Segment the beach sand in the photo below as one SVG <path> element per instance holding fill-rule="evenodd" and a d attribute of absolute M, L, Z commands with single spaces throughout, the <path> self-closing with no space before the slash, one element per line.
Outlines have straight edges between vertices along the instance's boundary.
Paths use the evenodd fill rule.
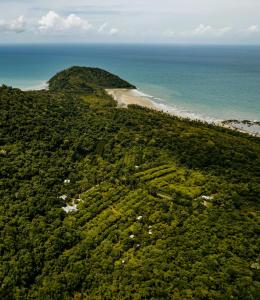
<path fill-rule="evenodd" d="M 159 110 L 159 109 L 149 98 L 144 96 L 135 89 L 106 89 L 106 91 L 109 95 L 113 97 L 113 99 L 117 101 L 119 107 L 126 107 L 131 104 L 134 104 L 146 107 L 152 109 Z"/>
<path fill-rule="evenodd" d="M 151 109 L 165 112 L 175 116 L 187 118 L 187 116 L 180 114 L 179 114 L 174 109 L 174 113 L 171 109 L 171 111 L 165 110 L 161 107 L 155 103 L 147 96 L 147 97 L 135 89 L 106 89 L 106 91 L 109 95 L 113 97 L 114 100 L 118 102 L 118 107 L 122 107 L 127 108 L 128 105 L 133 104 L 139 105 Z M 240 129 L 236 127 L 231 124 L 224 124 L 222 120 L 217 122 L 212 122 L 213 124 L 226 128 L 255 136 L 259 136 L 259 134 L 257 133 L 253 133 L 248 130 L 242 129 Z M 189 117 L 188 117 L 190 119 L 194 119 Z"/>

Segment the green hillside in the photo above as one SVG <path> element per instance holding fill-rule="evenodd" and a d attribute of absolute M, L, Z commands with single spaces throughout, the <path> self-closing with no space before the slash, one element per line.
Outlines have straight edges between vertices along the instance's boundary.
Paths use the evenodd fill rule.
<path fill-rule="evenodd" d="M 49 89 L 52 91 L 80 92 L 87 93 L 93 93 L 101 88 L 135 88 L 134 86 L 123 80 L 117 76 L 99 68 L 81 67 L 76 66 L 62 71 L 58 73 L 53 77 L 49 81 Z"/>
<path fill-rule="evenodd" d="M 259 162 L 260 144 L 258 138 L 212 125 L 181 119 L 131 104 L 128 109 L 117 108 L 115 103 L 102 89 L 107 84 L 100 79 L 98 84 L 100 93 L 83 93 L 76 82 L 76 92 L 72 93 L 74 76 L 65 80 L 70 86 L 64 85 L 64 75 L 73 68 L 50 81 L 51 91 L 34 91 L 26 92 L 4 86 L 0 87 L 0 162 L 0 230 L 1 234 L 0 245 L 0 299 L 180 299 L 258 299 L 260 289 L 259 230 Z M 77 72 L 78 78 L 84 78 L 85 72 L 83 68 L 83 73 Z M 87 69 L 93 79 L 98 75 Z M 111 79 L 110 87 L 119 85 Z"/>

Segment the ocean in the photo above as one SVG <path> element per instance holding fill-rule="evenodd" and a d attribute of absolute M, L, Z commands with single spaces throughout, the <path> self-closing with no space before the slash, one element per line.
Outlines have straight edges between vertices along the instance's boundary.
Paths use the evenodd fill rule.
<path fill-rule="evenodd" d="M 216 46 L 172 45 L 111 45 L 91 44 L 55 45 L 0 45 L 0 83 L 23 89 L 41 88 L 50 77 L 59 71 L 74 65 L 100 67 L 118 75 L 137 86 L 142 93 L 150 95 L 151 99 L 163 108 L 170 111 L 179 112 L 183 115 L 208 121 L 235 119 L 242 120 L 260 120 L 260 46 Z"/>

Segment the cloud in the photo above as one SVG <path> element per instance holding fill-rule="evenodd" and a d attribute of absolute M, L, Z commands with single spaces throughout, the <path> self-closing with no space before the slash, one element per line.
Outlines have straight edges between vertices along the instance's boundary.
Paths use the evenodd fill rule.
<path fill-rule="evenodd" d="M 109 31 L 109 35 L 115 35 L 120 31 L 116 28 L 111 28 Z"/>
<path fill-rule="evenodd" d="M 108 26 L 108 25 L 109 24 L 105 23 L 101 25 L 98 30 L 99 33 L 103 33 Z"/>
<path fill-rule="evenodd" d="M 232 27 L 227 26 L 227 27 L 220 28 L 216 30 L 216 34 L 217 36 L 221 36 L 228 32 L 232 30 Z"/>
<path fill-rule="evenodd" d="M 251 25 L 251 26 L 247 28 L 247 32 L 248 31 L 252 33 L 255 33 L 260 32 L 260 28 L 256 25 Z"/>
<path fill-rule="evenodd" d="M 194 29 L 187 30 L 185 31 L 167 30 L 163 32 L 163 35 L 168 38 L 185 38 L 204 37 L 218 37 L 222 36 L 228 32 L 232 30 L 232 28 L 227 26 L 225 27 L 216 28 L 210 25 L 201 24 Z"/>
<path fill-rule="evenodd" d="M 98 29 L 98 33 L 106 34 L 111 35 L 115 35 L 120 31 L 116 28 L 111 28 L 108 23 L 103 23 Z"/>
<path fill-rule="evenodd" d="M 19 16 L 18 18 L 10 21 L 0 20 L 0 30 L 2 31 L 6 31 L 20 33 L 24 32 L 26 29 L 26 23 L 24 19 L 24 16 Z"/>
<path fill-rule="evenodd" d="M 213 28 L 209 25 L 200 24 L 200 25 L 193 30 L 192 29 L 192 34 L 195 35 L 203 35 L 207 33 L 212 32 Z"/>
<path fill-rule="evenodd" d="M 227 26 L 228 27 L 216 28 L 215 28 L 209 25 L 201 24 L 193 30 L 192 30 L 191 34 L 196 36 L 197 35 L 201 36 L 202 35 L 210 35 L 221 36 L 230 31 L 231 31 L 232 28 Z"/>
<path fill-rule="evenodd" d="M 42 16 L 38 22 L 38 29 L 43 32 L 50 31 L 64 31 L 74 29 L 79 29 L 85 31 L 89 30 L 93 27 L 87 20 L 83 20 L 83 19 L 74 14 L 71 14 L 66 17 L 63 17 L 53 11 L 49 11 L 45 16 Z"/>

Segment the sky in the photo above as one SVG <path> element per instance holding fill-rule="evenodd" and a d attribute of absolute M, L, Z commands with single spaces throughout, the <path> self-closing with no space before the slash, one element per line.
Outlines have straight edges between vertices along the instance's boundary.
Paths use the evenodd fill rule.
<path fill-rule="evenodd" d="M 82 43 L 165 43 L 224 44 L 260 44 L 260 0 L 101 0 L 0 0 L 0 43 L 48 43 L 52 42 L 69 43 L 77 42 Z"/>

